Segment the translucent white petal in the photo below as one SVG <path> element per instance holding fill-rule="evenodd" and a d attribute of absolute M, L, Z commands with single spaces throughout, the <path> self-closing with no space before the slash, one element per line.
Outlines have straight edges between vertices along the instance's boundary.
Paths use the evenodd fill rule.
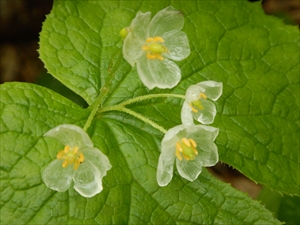
<path fill-rule="evenodd" d="M 140 57 L 141 57 L 144 52 L 142 49 L 143 44 L 144 46 L 144 41 L 142 41 L 134 37 L 135 36 L 131 33 L 129 33 L 124 41 L 122 51 L 124 59 L 125 59 L 133 68 Z"/>
<path fill-rule="evenodd" d="M 42 174 L 42 178 L 47 187 L 51 189 L 59 192 L 63 192 L 67 190 L 70 186 L 71 182 L 72 182 L 73 172 L 74 171 L 72 166 L 69 166 L 65 168 L 62 167 L 62 164 L 63 160 L 61 160 L 55 159 L 57 160 L 52 161 L 45 169 Z"/>
<path fill-rule="evenodd" d="M 64 145 L 68 145 L 72 147 L 78 146 L 79 148 L 85 146 L 93 147 L 93 144 L 90 138 L 86 132 L 80 127 L 75 125 L 68 124 L 64 124 L 56 127 L 50 130 L 44 134 L 44 136 L 51 137 L 56 139 Z"/>
<path fill-rule="evenodd" d="M 195 126 L 190 126 L 185 129 L 186 131 L 186 135 L 190 138 L 194 139 L 198 144 L 202 142 L 201 141 L 202 139 L 214 141 L 218 135 L 219 133 L 219 129 L 211 126 L 197 125 L 193 125 Z"/>
<path fill-rule="evenodd" d="M 182 125 L 178 125 L 168 130 L 164 136 L 164 138 L 162 140 L 162 147 L 167 148 L 168 148 L 173 145 L 175 145 L 173 144 L 181 139 L 178 137 L 177 136 L 180 131 L 184 130 L 189 127 L 188 126 Z"/>
<path fill-rule="evenodd" d="M 101 192 L 103 188 L 102 185 L 102 179 L 101 174 L 97 167 L 92 163 L 87 160 L 85 160 L 74 173 L 74 178 L 73 176 L 74 184 L 74 189 L 81 195 L 85 197 L 92 197 L 97 194 Z"/>
<path fill-rule="evenodd" d="M 195 101 L 199 99 L 201 91 L 203 94 L 205 91 L 205 89 L 200 86 L 196 85 L 191 85 L 186 91 L 185 97 L 186 95 L 186 100 L 188 103 L 192 103 L 190 102 Z"/>
<path fill-rule="evenodd" d="M 138 12 L 136 16 L 132 21 L 129 28 L 130 32 L 131 33 L 132 33 L 137 40 L 141 40 L 146 41 L 146 40 L 149 36 L 149 29 L 151 16 L 151 12 L 141 13 L 143 12 Z"/>
<path fill-rule="evenodd" d="M 174 30 L 181 30 L 184 24 L 184 17 L 182 13 L 174 8 L 170 6 L 169 6 L 160 11 L 155 15 L 151 21 L 150 26 L 150 33 L 149 33 L 151 37 L 158 36 L 160 36 L 167 32 Z"/>
<path fill-rule="evenodd" d="M 122 50 L 124 59 L 132 66 L 134 67 L 137 60 L 141 57 L 144 52 L 141 47 L 146 43 L 146 39 L 148 38 L 148 30 L 150 22 L 151 14 L 150 12 L 145 13 L 139 12 L 133 20 L 129 28 L 130 31 L 124 41 Z"/>
<path fill-rule="evenodd" d="M 178 159 L 176 159 L 176 163 L 177 169 L 180 175 L 184 178 L 190 181 L 193 181 L 198 177 L 202 170 L 202 166 L 198 161 L 194 160 L 190 160 L 188 161 L 184 159 L 181 161 Z"/>
<path fill-rule="evenodd" d="M 191 107 L 189 105 L 186 101 L 184 101 L 181 111 L 181 120 L 182 124 L 187 125 L 192 125 L 194 124 L 193 119 Z"/>
<path fill-rule="evenodd" d="M 157 170 L 157 181 L 160 187 L 161 186 L 166 186 L 171 180 L 173 176 L 173 171 L 175 156 L 175 142 L 173 148 L 163 149 L 161 155 L 160 154 Z"/>
<path fill-rule="evenodd" d="M 177 85 L 181 78 L 181 73 L 180 69 L 175 63 L 171 61 L 166 58 L 163 60 L 154 59 L 154 60 L 146 58 L 145 54 L 139 60 L 137 63 L 137 71 L 141 79 L 145 86 L 151 89 L 155 87 L 162 88 L 172 88 Z"/>
<path fill-rule="evenodd" d="M 221 82 L 219 82 L 208 80 L 210 81 L 206 81 L 198 83 L 197 86 L 204 90 L 202 93 L 203 93 L 210 99 L 214 101 L 216 101 L 222 94 L 223 86 Z"/>
<path fill-rule="evenodd" d="M 219 159 L 218 154 L 218 150 L 216 145 L 212 141 L 208 140 L 202 138 L 202 139 L 197 142 L 199 143 L 197 147 L 198 152 L 198 156 L 194 160 L 199 162 L 202 166 L 207 167 L 213 166 L 217 163 Z M 195 140 L 196 142 L 198 141 L 196 140 Z"/>
<path fill-rule="evenodd" d="M 214 119 L 216 115 L 216 109 L 215 104 L 207 100 L 203 99 L 202 99 L 198 101 L 200 101 L 204 108 L 203 110 L 198 110 L 198 112 L 192 112 L 192 114 L 195 120 L 196 120 L 203 124 L 209 124 L 213 123 Z"/>
<path fill-rule="evenodd" d="M 163 54 L 163 56 L 164 56 L 175 61 L 179 61 L 185 59 L 190 53 L 190 48 L 188 39 L 185 33 L 181 31 L 172 31 L 165 33 L 162 37 L 164 40 L 164 44 L 168 51 L 168 52 Z"/>
<path fill-rule="evenodd" d="M 107 156 L 102 153 L 99 149 L 95 148 L 84 148 L 80 150 L 84 155 L 86 161 L 88 161 L 94 164 L 95 167 L 97 167 L 100 173 L 101 178 L 107 175 L 107 170 L 110 170 L 112 167 Z"/>

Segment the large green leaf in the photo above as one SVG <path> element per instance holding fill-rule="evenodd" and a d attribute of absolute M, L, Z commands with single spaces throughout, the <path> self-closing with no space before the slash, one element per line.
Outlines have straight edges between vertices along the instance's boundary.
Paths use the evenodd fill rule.
<path fill-rule="evenodd" d="M 155 179 L 157 160 L 159 153 L 158 149 L 161 135 L 152 135 L 136 126 L 130 123 L 131 118 L 126 118 L 122 121 L 105 117 L 97 121 L 89 131 L 95 145 L 108 155 L 113 167 L 104 179 L 104 191 L 92 198 L 85 198 L 81 196 L 71 188 L 67 191 L 62 193 L 56 192 L 47 188 L 41 179 L 41 173 L 48 163 L 54 159 L 59 149 L 64 148 L 57 141 L 41 137 L 46 131 L 62 123 L 73 123 L 81 125 L 83 120 L 88 116 L 89 111 L 80 108 L 74 104 L 53 92 L 38 86 L 19 83 L 8 83 L 1 86 L 1 140 L 5 143 L 1 148 L 1 199 L 1 224 L 126 224 L 143 224 L 147 223 L 160 224 L 210 224 L 214 223 L 219 224 L 231 223 L 236 224 L 250 223 L 265 224 L 279 224 L 267 210 L 263 208 L 260 204 L 213 177 L 205 170 L 197 181 L 189 182 L 175 175 L 169 186 L 162 188 L 158 186 Z"/>
<path fill-rule="evenodd" d="M 223 82 L 224 86 L 223 96 L 218 102 L 218 115 L 214 124 L 222 130 L 217 140 L 221 160 L 233 166 L 257 182 L 284 193 L 299 194 L 299 166 L 298 161 L 299 137 L 299 51 L 298 44 L 299 30 L 295 27 L 287 26 L 277 19 L 264 15 L 259 3 L 212 1 L 185 2 L 176 1 L 171 4 L 185 14 L 185 25 L 184 30 L 188 35 L 191 47 L 191 54 L 188 59 L 180 63 L 183 75 L 182 82 L 171 92 L 184 94 L 186 88 L 191 84 L 210 79 Z M 134 1 L 129 3 L 100 1 L 78 2 L 58 1 L 45 23 L 41 35 L 41 57 L 49 71 L 66 85 L 85 98 L 88 103 L 93 102 L 107 77 L 109 65 L 117 60 L 117 66 L 105 105 L 111 105 L 132 97 L 149 93 L 138 80 L 136 70 L 131 68 L 124 60 L 118 60 L 120 40 L 117 31 L 128 25 L 138 10 L 156 12 L 169 4 L 165 2 L 152 4 Z M 168 127 L 179 123 L 179 101 L 173 108 L 177 113 L 172 115 L 173 124 L 169 119 L 170 117 L 166 102 L 158 101 L 150 106 L 143 104 L 135 105 L 135 110 L 141 112 Z M 155 89 L 152 93 L 167 92 Z M 66 53 L 65 57 L 59 56 Z"/>
<path fill-rule="evenodd" d="M 278 19 L 264 15 L 259 3 L 249 3 L 245 1 L 221 1 L 56 1 L 51 14 L 47 16 L 40 37 L 40 56 L 49 72 L 69 88 L 84 98 L 91 107 L 85 110 L 54 93 L 32 85 L 6 84 L 1 87 L 1 142 L 1 179 L 1 216 L 1 223 L 7 224 L 22 223 L 42 224 L 75 223 L 133 223 L 202 223 L 228 223 L 239 224 L 243 223 L 276 224 L 271 214 L 256 202 L 215 179 L 205 171 L 192 183 L 186 181 L 176 174 L 169 186 L 162 188 L 157 187 L 155 175 L 159 152 L 159 147 L 163 134 L 133 117 L 119 112 L 109 112 L 98 114 L 88 131 L 96 146 L 108 155 L 113 167 L 104 178 L 104 191 L 90 200 L 83 198 L 72 189 L 64 193 L 53 192 L 42 183 L 41 172 L 62 146 L 41 137 L 46 131 L 64 122 L 83 126 L 102 87 L 105 101 L 103 107 L 113 105 L 137 96 L 156 93 L 176 93 L 183 94 L 189 85 L 205 80 L 215 80 L 224 83 L 224 93 L 217 103 L 218 113 L 213 126 L 221 128 L 216 142 L 219 148 L 220 160 L 230 164 L 255 181 L 277 191 L 299 196 L 299 166 L 298 162 L 299 146 L 299 32 L 296 27 L 286 26 Z M 178 86 L 171 90 L 147 90 L 139 80 L 135 68 L 131 68 L 121 57 L 121 42 L 118 34 L 121 28 L 128 26 L 138 11 L 154 13 L 171 4 L 185 15 L 184 31 L 188 34 L 192 54 L 185 60 L 177 64 L 181 67 L 183 77 Z M 145 116 L 168 129 L 180 123 L 181 100 L 169 98 L 144 101 L 130 105 L 131 109 Z"/>

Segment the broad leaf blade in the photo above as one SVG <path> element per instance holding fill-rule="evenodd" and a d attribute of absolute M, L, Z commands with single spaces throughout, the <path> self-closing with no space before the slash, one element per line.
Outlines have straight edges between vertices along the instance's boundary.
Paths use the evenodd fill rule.
<path fill-rule="evenodd" d="M 120 121 L 116 118 L 111 119 L 109 114 L 94 123 L 89 132 L 96 147 L 107 154 L 113 166 L 104 179 L 104 191 L 92 198 L 85 198 L 81 196 L 71 187 L 68 191 L 61 193 L 53 191 L 47 188 L 40 178 L 43 170 L 55 157 L 57 153 L 63 146 L 55 140 L 41 137 L 46 131 L 62 123 L 73 123 L 82 126 L 84 118 L 88 117 L 89 111 L 80 108 L 75 104 L 51 91 L 35 85 L 18 83 L 8 83 L 1 86 L 1 140 L 5 141 L 0 153 L 4 162 L 10 162 L 10 165 L 1 164 L 1 191 L 3 195 L 1 199 L 1 224 L 123 224 L 152 223 L 157 224 L 192 223 L 197 224 L 226 223 L 230 222 L 235 223 L 280 224 L 273 217 L 271 213 L 265 209 L 257 202 L 229 186 L 217 180 L 204 170 L 201 177 L 196 182 L 188 182 L 176 174 L 169 186 L 162 188 L 157 185 L 155 178 L 159 144 L 162 134 L 152 135 L 129 123 L 131 118 Z M 20 139 L 12 143 L 11 137 L 16 134 Z M 9 116 L 16 108 L 20 113 Z M 8 123 L 8 118 L 18 122 Z M 19 158 L 15 160 L 10 155 L 14 155 Z"/>

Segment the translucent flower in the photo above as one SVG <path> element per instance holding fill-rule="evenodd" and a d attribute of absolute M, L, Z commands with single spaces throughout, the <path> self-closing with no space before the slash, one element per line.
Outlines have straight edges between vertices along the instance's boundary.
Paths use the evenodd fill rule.
<path fill-rule="evenodd" d="M 171 88 L 178 84 L 181 78 L 181 72 L 177 64 L 170 60 L 179 61 L 185 59 L 190 53 L 190 49 L 188 39 L 184 32 L 180 31 L 183 27 L 184 23 L 184 18 L 182 13 L 170 6 L 160 11 L 151 19 L 151 12 L 141 13 L 143 12 L 138 12 L 136 16 L 132 21 L 129 27 L 125 28 L 120 31 L 120 35 L 125 38 L 123 46 L 123 55 L 126 61 L 134 67 L 137 63 L 137 71 L 144 85 L 151 89 L 155 87 L 164 88 Z"/>
<path fill-rule="evenodd" d="M 52 129 L 43 135 L 45 136 L 55 138 L 65 146 L 64 149 L 58 152 L 55 160 L 50 163 L 45 169 L 42 174 L 42 178 L 48 188 L 61 192 L 66 191 L 70 186 L 73 179 L 74 183 L 74 189 L 80 194 L 85 197 L 91 197 L 101 192 L 103 188 L 102 185 L 102 179 L 106 174 L 107 170 L 111 169 L 111 166 L 107 157 L 98 149 L 94 147 L 92 142 L 87 133 L 81 128 L 75 125 L 63 124 Z"/>
<path fill-rule="evenodd" d="M 203 124 L 209 124 L 213 123 L 216 113 L 216 108 L 214 103 L 208 100 L 209 99 L 215 101 L 221 96 L 222 92 L 222 83 L 213 81 L 205 81 L 189 87 L 186 92 L 186 99 L 183 104 L 181 112 L 181 119 L 183 124 L 190 125 L 194 124 L 193 118 Z"/>
<path fill-rule="evenodd" d="M 182 177 L 190 181 L 194 181 L 202 171 L 202 167 L 207 167 L 215 165 L 218 161 L 218 153 L 217 146 L 213 143 L 219 133 L 219 129 L 210 126 L 198 125 L 189 126 L 185 125 L 179 125 L 167 131 L 162 141 L 161 148 L 161 153 L 159 159 L 157 171 L 157 181 L 160 186 L 166 186 L 171 181 L 173 174 L 174 161 L 176 160 L 176 166 L 179 173 Z"/>

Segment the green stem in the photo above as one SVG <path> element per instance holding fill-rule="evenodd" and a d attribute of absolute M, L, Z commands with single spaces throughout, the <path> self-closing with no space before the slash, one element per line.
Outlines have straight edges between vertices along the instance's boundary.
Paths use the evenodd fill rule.
<path fill-rule="evenodd" d="M 90 126 L 93 119 L 95 115 L 96 114 L 99 107 L 105 98 L 106 96 L 107 91 L 108 91 L 105 87 L 104 85 L 102 89 L 101 87 L 100 93 L 96 99 L 90 107 L 92 108 L 92 110 L 83 128 L 84 131 L 88 131 L 87 130 Z"/>
<path fill-rule="evenodd" d="M 130 109 L 124 107 L 120 104 L 118 105 L 116 105 L 102 108 L 97 111 L 100 112 L 117 111 L 119 111 L 124 112 L 137 118 L 144 122 L 149 124 L 153 127 L 165 134 L 167 131 L 166 129 L 149 119 L 138 113 Z"/>
<path fill-rule="evenodd" d="M 162 94 L 152 94 L 140 96 L 126 101 L 119 104 L 122 106 L 125 106 L 133 103 L 141 101 L 155 98 L 170 97 L 185 99 L 185 95 L 173 94 L 169 94 L 166 93 Z"/>

